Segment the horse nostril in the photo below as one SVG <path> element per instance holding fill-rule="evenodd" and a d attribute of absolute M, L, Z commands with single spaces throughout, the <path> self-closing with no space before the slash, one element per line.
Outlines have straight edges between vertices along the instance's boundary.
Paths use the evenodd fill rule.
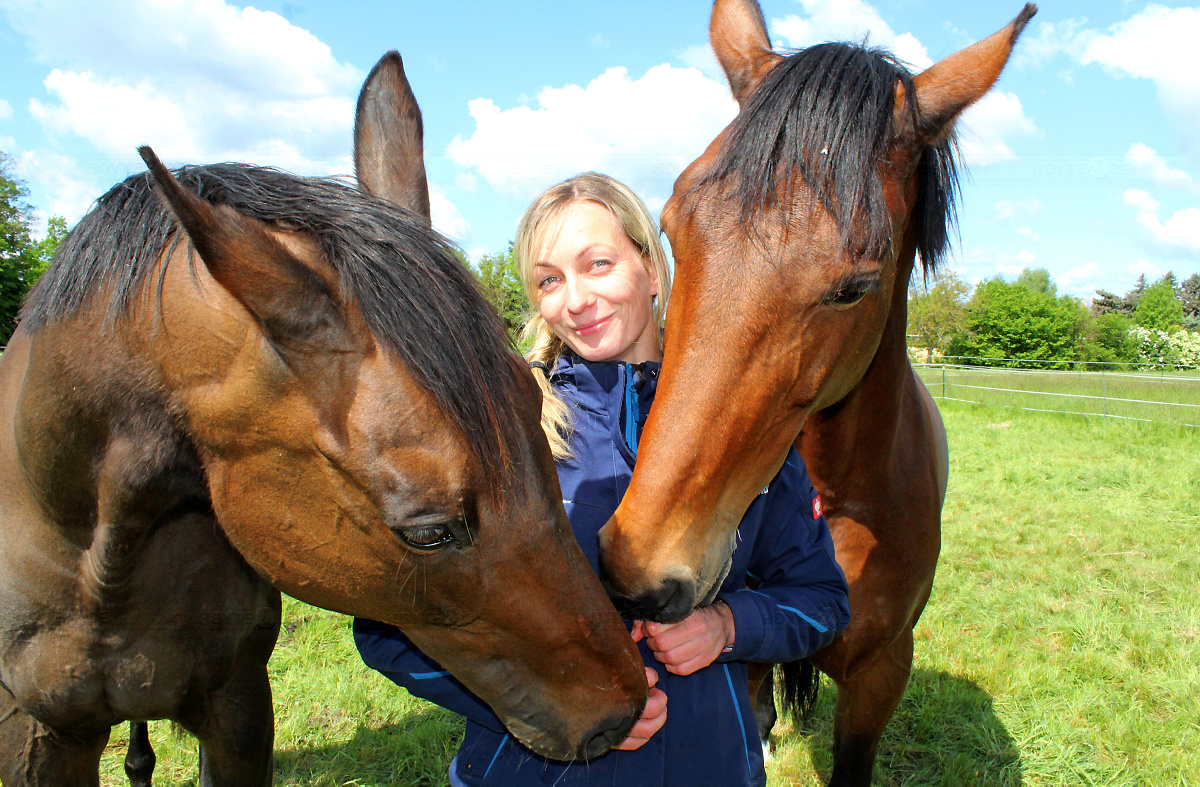
<path fill-rule="evenodd" d="M 585 737 L 577 752 L 577 759 L 589 761 L 601 756 L 623 741 L 636 721 L 634 717 L 622 716 L 604 721 L 591 734 Z"/>
<path fill-rule="evenodd" d="M 615 596 L 612 601 L 621 614 L 627 618 L 647 620 L 668 623 L 680 620 L 690 613 L 695 603 L 695 586 L 691 580 L 665 579 L 656 587 L 640 595 L 631 597 Z"/>

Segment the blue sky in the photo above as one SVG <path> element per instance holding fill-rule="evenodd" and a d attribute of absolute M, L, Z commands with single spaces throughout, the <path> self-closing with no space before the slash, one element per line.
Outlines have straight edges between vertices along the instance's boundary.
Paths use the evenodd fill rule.
<path fill-rule="evenodd" d="M 307 174 L 349 174 L 353 107 L 362 79 L 385 50 L 400 50 L 425 118 L 427 160 L 437 226 L 474 256 L 504 248 L 527 201 L 545 186 L 581 170 L 598 169 L 628 181 L 656 211 L 670 192 L 672 181 L 732 117 L 735 107 L 707 46 L 707 0 L 562 0 L 502 3 L 497 0 L 260 2 L 248 7 L 219 0 L 0 0 L 0 144 L 30 188 L 29 202 L 42 214 L 64 214 L 72 224 L 113 183 L 142 168 L 134 147 L 150 143 L 170 165 L 237 159 Z M 968 169 L 960 204 L 961 240 L 951 264 L 970 281 L 1001 274 L 1011 279 L 1024 267 L 1048 267 L 1062 290 L 1089 299 L 1097 286 L 1124 293 L 1141 272 L 1155 279 L 1170 269 L 1182 278 L 1200 270 L 1200 75 L 1192 51 L 1200 36 L 1200 6 L 1176 2 L 1043 2 L 997 87 L 959 122 Z M 764 0 L 763 9 L 776 47 L 797 47 L 826 40 L 863 40 L 890 47 L 917 71 L 1006 25 L 1022 3 L 919 0 Z"/>

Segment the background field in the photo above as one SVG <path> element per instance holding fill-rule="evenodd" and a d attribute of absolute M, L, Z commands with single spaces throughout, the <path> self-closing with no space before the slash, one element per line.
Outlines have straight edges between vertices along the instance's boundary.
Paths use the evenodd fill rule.
<path fill-rule="evenodd" d="M 1200 371 L 1076 371 L 969 366 L 950 364 L 918 365 L 918 372 L 935 398 L 1010 408 L 1099 415 L 1126 420 L 1138 420 L 1200 427 Z"/>
<path fill-rule="evenodd" d="M 953 461 L 942 556 L 933 597 L 917 630 L 917 656 L 910 687 L 884 739 L 876 775 L 879 784 L 1108 784 L 1169 785 L 1200 784 L 1200 452 L 1196 429 L 943 402 Z M 276 709 L 276 785 L 441 784 L 461 727 L 453 715 L 412 698 L 363 667 L 352 650 L 346 618 L 286 600 L 286 627 L 271 663 Z M 833 690 L 827 681 L 818 710 L 804 729 L 777 729 L 777 756 L 769 768 L 771 785 L 817 785 L 828 774 Z M 159 721 L 150 727 L 159 759 L 156 784 L 186 784 L 195 779 L 195 743 Z M 122 785 L 126 730 L 117 729 L 104 758 L 104 784 Z"/>

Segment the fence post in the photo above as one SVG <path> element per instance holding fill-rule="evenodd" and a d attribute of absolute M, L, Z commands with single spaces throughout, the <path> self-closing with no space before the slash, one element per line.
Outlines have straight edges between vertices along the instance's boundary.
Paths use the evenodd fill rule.
<path fill-rule="evenodd" d="M 1104 415 L 1107 415 L 1106 381 L 1105 371 L 1102 367 L 1101 371 L 1102 375 L 1102 389 L 1103 411 Z"/>
<path fill-rule="evenodd" d="M 943 361 L 942 368 L 942 398 L 945 399 L 947 395 L 946 386 L 946 365 Z"/>

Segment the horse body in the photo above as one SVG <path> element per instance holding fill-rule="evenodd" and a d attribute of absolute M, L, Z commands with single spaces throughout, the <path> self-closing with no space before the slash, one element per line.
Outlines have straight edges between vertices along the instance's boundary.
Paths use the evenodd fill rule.
<path fill-rule="evenodd" d="M 382 198 L 423 191 L 424 167 L 418 172 L 358 170 L 364 190 L 239 164 L 192 167 L 170 173 L 144 148 L 150 170 L 114 187 L 72 233 L 25 306 L 23 320 L 0 363 L 0 622 L 0 775 L 8 785 L 97 783 L 97 762 L 114 722 L 172 718 L 201 740 L 200 784 L 269 784 L 274 726 L 266 665 L 280 626 L 280 589 L 308 603 L 397 625 L 494 709 L 521 743 L 556 759 L 597 756 L 622 739 L 637 718 L 647 690 L 637 651 L 572 536 L 540 423 L 537 387 L 468 273 L 429 226 L 428 215 L 408 213 Z M 374 116 L 400 119 L 362 132 L 376 151 L 412 143 L 415 106 L 387 106 L 412 99 L 394 52 L 373 71 L 367 85 L 405 88 L 371 91 Z M 154 761 L 136 724 L 126 771 L 146 784 Z"/>
<path fill-rule="evenodd" d="M 200 289 L 164 281 L 164 291 L 180 294 L 163 305 L 161 333 L 149 342 L 130 342 L 130 336 L 154 336 L 144 325 L 157 319 L 152 309 L 139 305 L 119 332 L 106 327 L 103 309 L 91 308 L 67 325 L 49 325 L 34 338 L 19 328 L 0 363 L 0 422 L 13 425 L 0 433 L 0 463 L 9 468 L 2 491 L 0 582 L 4 596 L 0 666 L 10 717 L 0 735 L 0 760 L 8 769 L 24 764 L 29 772 L 2 771 L 12 783 L 86 783 L 95 779 L 95 758 L 106 743 L 110 726 L 123 720 L 175 719 L 199 737 L 207 753 L 205 775 L 214 780 L 270 781 L 272 712 L 265 665 L 278 633 L 281 595 L 230 546 L 212 508 L 203 464 L 186 429 L 186 407 L 161 360 L 164 341 L 175 351 L 174 363 L 205 358 L 214 379 L 231 366 L 212 346 L 236 333 L 233 303 L 220 303 L 221 288 L 210 279 Z M 177 309 L 202 292 L 218 301 L 207 308 L 227 321 L 188 325 L 177 319 Z M 169 277 L 190 276 L 181 248 L 167 267 Z M 233 703 L 245 709 L 229 723 Z"/>
<path fill-rule="evenodd" d="M 902 695 L 913 659 L 913 628 L 930 595 L 940 544 L 940 514 L 948 478 L 945 432 L 935 405 L 908 362 L 906 349 L 907 287 L 918 255 L 928 273 L 935 269 L 947 247 L 956 180 L 952 150 L 953 119 L 994 84 L 1035 7 L 1029 4 L 1007 28 L 913 76 L 886 53 L 846 44 L 819 45 L 786 57 L 771 52 L 762 12 L 754 0 L 715 0 L 710 30 L 712 45 L 742 110 L 735 120 L 679 178 L 661 217 L 677 262 L 658 396 L 640 443 L 638 466 L 623 502 L 600 534 L 602 574 L 617 603 L 640 617 L 675 620 L 713 597 L 735 545 L 730 539 L 747 505 L 777 471 L 789 445 L 796 442 L 819 494 L 850 589 L 851 625 L 812 660 L 838 683 L 833 784 L 869 784 L 879 737 Z"/>

